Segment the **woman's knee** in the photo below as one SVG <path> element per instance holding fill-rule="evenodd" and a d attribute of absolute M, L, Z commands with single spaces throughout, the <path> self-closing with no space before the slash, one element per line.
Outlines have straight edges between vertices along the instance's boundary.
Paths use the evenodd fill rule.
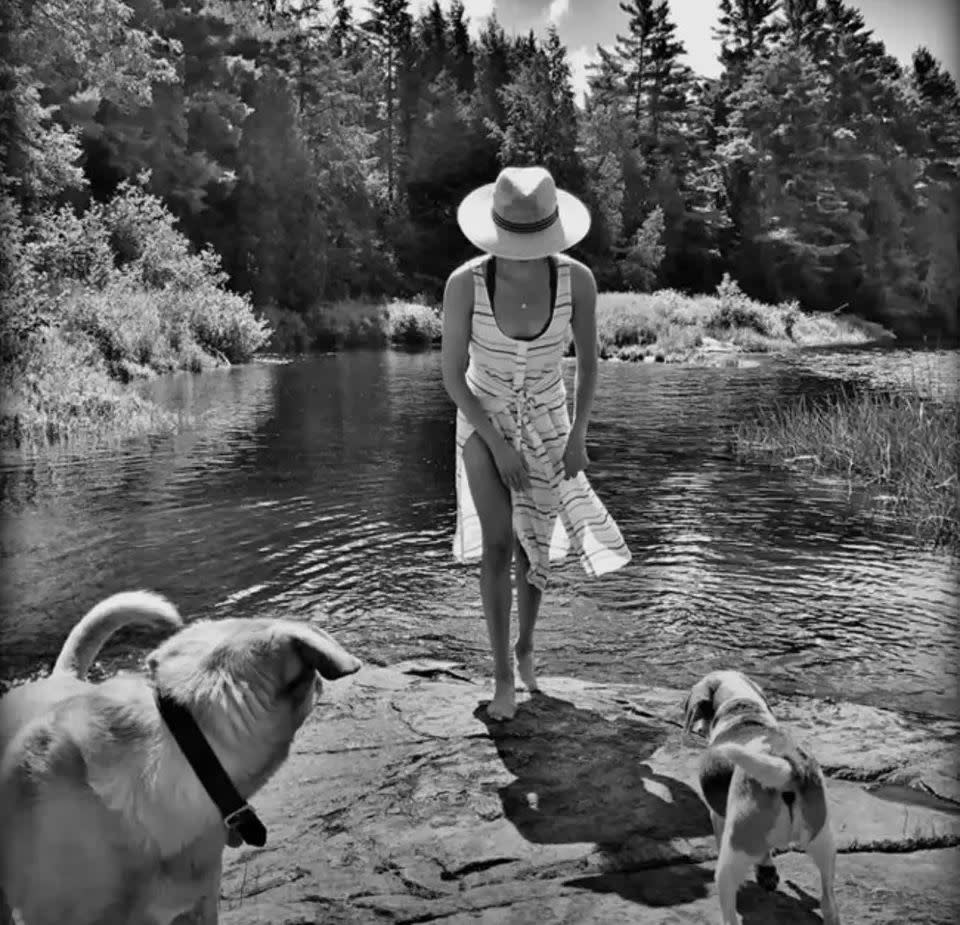
<path fill-rule="evenodd" d="M 485 564 L 496 570 L 504 570 L 509 568 L 512 562 L 514 550 L 513 534 L 510 529 L 494 529 L 484 531 L 482 553 Z"/>
<path fill-rule="evenodd" d="M 489 525 L 483 534 L 483 560 L 491 567 L 497 569 L 508 569 L 513 561 L 513 531 L 509 529 L 509 525 L 505 528 L 498 529 L 493 525 Z"/>

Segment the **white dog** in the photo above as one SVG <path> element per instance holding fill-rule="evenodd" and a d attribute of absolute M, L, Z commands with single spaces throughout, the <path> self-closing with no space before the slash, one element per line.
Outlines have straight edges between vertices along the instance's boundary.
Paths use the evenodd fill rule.
<path fill-rule="evenodd" d="M 206 925 L 216 922 L 222 850 L 227 842 L 262 844 L 266 832 L 246 802 L 285 761 L 294 736 L 313 706 L 320 676 L 332 680 L 357 671 L 361 663 L 320 629 L 287 620 L 239 619 L 194 622 L 184 627 L 175 606 L 153 593 L 133 592 L 114 595 L 93 608 L 70 633 L 50 676 L 14 689 L 0 701 L 0 899 L 27 925 L 166 925 L 185 912 Z M 83 680 L 91 663 L 111 633 L 131 622 L 178 630 L 147 657 L 148 677 L 128 673 L 95 685 Z"/>
<path fill-rule="evenodd" d="M 808 853 L 820 870 L 822 887 L 821 910 L 825 925 L 840 925 L 834 891 L 836 848 L 830 823 L 823 775 L 815 759 L 799 747 L 773 716 L 759 687 L 738 671 L 715 671 L 694 685 L 685 703 L 685 733 L 702 724 L 708 726 L 708 745 L 700 764 L 700 787 L 711 816 L 719 852 L 715 874 L 724 925 L 740 925 L 741 919 L 736 910 L 737 891 L 751 868 L 755 866 L 758 882 L 767 889 L 775 889 L 779 880 L 770 852 L 795 844 Z"/>

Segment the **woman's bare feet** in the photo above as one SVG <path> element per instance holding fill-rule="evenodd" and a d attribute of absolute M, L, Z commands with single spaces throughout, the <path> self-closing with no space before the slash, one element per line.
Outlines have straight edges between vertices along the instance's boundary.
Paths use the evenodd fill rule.
<path fill-rule="evenodd" d="M 515 648 L 515 653 L 517 665 L 517 671 L 523 684 L 530 693 L 537 692 L 539 689 L 535 673 L 533 649 L 523 653 Z"/>
<path fill-rule="evenodd" d="M 516 712 L 515 680 L 511 677 L 506 679 L 496 679 L 494 697 L 487 707 L 487 714 L 492 720 L 501 721 L 512 719 Z"/>

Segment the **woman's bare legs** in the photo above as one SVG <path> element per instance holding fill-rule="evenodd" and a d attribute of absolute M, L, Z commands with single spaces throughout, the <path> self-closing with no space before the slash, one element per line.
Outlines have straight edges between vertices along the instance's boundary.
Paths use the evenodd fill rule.
<path fill-rule="evenodd" d="M 529 567 L 529 560 L 518 539 L 515 539 L 515 548 L 518 622 L 518 635 L 515 647 L 518 675 L 528 691 L 533 692 L 538 689 L 534 666 L 534 656 L 533 635 L 543 593 L 528 582 L 527 575 Z"/>
<path fill-rule="evenodd" d="M 510 570 L 513 556 L 512 506 L 509 491 L 504 485 L 488 448 L 479 435 L 475 432 L 467 440 L 463 448 L 463 461 L 469 487 L 481 525 L 483 544 L 480 574 L 480 590 L 494 664 L 495 692 L 486 712 L 493 720 L 511 719 L 517 711 L 513 665 L 510 650 L 510 614 L 512 595 Z"/>

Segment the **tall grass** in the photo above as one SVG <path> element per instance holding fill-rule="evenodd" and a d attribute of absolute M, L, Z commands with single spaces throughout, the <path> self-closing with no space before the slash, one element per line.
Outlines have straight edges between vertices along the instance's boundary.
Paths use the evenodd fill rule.
<path fill-rule="evenodd" d="M 663 290 L 652 293 L 603 293 L 598 296 L 597 313 L 598 335 L 602 357 L 632 360 L 653 358 L 668 362 L 693 360 L 703 356 L 709 348 L 750 353 L 771 352 L 799 347 L 865 343 L 888 335 L 881 327 L 851 317 L 806 313 L 794 302 L 772 305 L 754 301 L 747 296 L 726 276 L 715 295 L 690 296 L 673 290 Z"/>
<path fill-rule="evenodd" d="M 106 364 L 96 345 L 91 340 L 80 337 L 68 338 L 55 327 L 44 337 L 33 338 L 28 347 L 21 372 L 15 380 L 7 383 L 0 398 L 0 443 L 34 447 L 94 437 L 100 439 L 120 434 L 126 436 L 172 432 L 178 425 L 178 419 L 120 384 L 109 374 Z"/>
<path fill-rule="evenodd" d="M 779 466 L 803 467 L 815 472 L 840 475 L 852 486 L 869 490 L 875 502 L 913 522 L 919 538 L 960 549 L 960 403 L 931 400 L 911 392 L 894 393 L 844 388 L 837 394 L 821 399 L 800 398 L 790 403 L 761 407 L 756 420 L 740 424 L 733 437 L 734 451 L 742 458 L 762 461 Z"/>

